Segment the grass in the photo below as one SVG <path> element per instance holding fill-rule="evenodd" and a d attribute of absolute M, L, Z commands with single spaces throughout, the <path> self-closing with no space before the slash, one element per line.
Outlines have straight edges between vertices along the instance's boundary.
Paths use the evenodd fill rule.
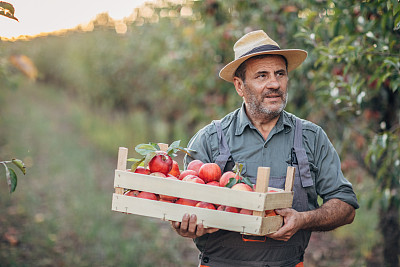
<path fill-rule="evenodd" d="M 112 122 L 99 119 L 96 115 L 90 116 L 88 110 L 84 109 L 56 90 L 33 84 L 28 84 L 15 91 L 6 91 L 2 96 L 0 124 L 1 130 L 0 159 L 15 157 L 22 159 L 27 165 L 29 173 L 25 176 L 18 175 L 19 181 L 16 192 L 9 196 L 3 173 L 0 169 L 0 262 L 0 266 L 188 266 L 197 266 L 197 253 L 191 241 L 179 237 L 173 232 L 168 223 L 139 216 L 122 214 L 111 211 L 111 197 L 113 190 L 112 178 L 116 163 L 116 154 L 118 145 L 129 140 L 129 136 L 118 134 L 118 125 L 123 119 Z M 14 237 L 18 242 L 13 245 L 5 236 Z M 111 140 L 104 146 L 94 145 Z M 115 145 L 115 155 L 109 152 Z"/>

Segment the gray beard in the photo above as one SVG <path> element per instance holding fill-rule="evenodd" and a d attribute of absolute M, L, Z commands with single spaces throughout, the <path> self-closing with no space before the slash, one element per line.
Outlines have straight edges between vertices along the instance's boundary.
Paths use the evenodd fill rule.
<path fill-rule="evenodd" d="M 281 113 L 285 108 L 287 104 L 287 100 L 288 92 L 286 92 L 284 99 L 284 101 L 277 110 L 272 110 L 266 107 L 263 107 L 260 102 L 258 102 L 256 98 L 252 95 L 250 100 L 248 104 L 247 102 L 246 111 L 250 114 L 247 114 L 251 117 L 257 118 L 265 120 L 271 120 L 279 116 Z"/>

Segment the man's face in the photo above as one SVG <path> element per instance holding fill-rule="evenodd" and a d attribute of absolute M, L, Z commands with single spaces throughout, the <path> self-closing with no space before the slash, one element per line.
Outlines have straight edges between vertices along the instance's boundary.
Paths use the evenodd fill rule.
<path fill-rule="evenodd" d="M 287 100 L 287 92 L 288 76 L 284 59 L 279 56 L 272 56 L 260 59 L 249 59 L 246 63 L 246 67 L 245 82 L 235 76 L 234 81 L 235 86 L 238 93 L 244 100 L 248 116 L 255 119 L 268 120 L 275 118 L 281 113 L 286 106 Z"/>

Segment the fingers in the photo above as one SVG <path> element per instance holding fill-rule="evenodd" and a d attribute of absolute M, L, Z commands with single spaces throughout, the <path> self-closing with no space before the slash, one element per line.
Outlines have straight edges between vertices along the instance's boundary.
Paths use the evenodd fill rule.
<path fill-rule="evenodd" d="M 289 229 L 284 229 L 288 227 L 286 227 L 282 226 L 277 232 L 267 235 L 268 238 L 271 238 L 277 240 L 283 241 L 287 241 L 291 238 L 292 234 L 292 233 L 287 230 L 291 230 Z"/>
<path fill-rule="evenodd" d="M 287 241 L 300 229 L 300 225 L 298 219 L 301 214 L 294 210 L 289 208 L 284 208 L 286 209 L 276 209 L 275 212 L 279 215 L 283 216 L 284 218 L 284 224 L 277 232 L 267 235 L 267 237 L 282 241 Z"/>
<path fill-rule="evenodd" d="M 189 215 L 190 214 L 185 214 L 182 219 L 182 222 L 171 222 L 172 227 L 175 229 L 178 234 L 184 237 L 193 238 L 195 238 L 203 235 L 207 233 L 215 232 L 214 228 L 204 228 L 203 224 L 201 223 L 197 224 L 197 218 L 195 214 Z"/>

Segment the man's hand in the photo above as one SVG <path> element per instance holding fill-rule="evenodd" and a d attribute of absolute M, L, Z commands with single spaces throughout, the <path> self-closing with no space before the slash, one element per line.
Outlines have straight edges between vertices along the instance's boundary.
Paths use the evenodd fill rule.
<path fill-rule="evenodd" d="M 219 230 L 220 229 L 214 228 L 204 228 L 203 224 L 201 223 L 197 224 L 197 218 L 195 214 L 189 215 L 190 214 L 185 214 L 182 219 L 182 222 L 171 222 L 172 227 L 175 229 L 178 234 L 184 237 L 191 238 L 196 238 L 208 233 L 213 233 Z"/>
<path fill-rule="evenodd" d="M 277 232 L 267 235 L 267 237 L 271 238 L 276 240 L 287 241 L 299 230 L 300 230 L 303 224 L 302 215 L 301 213 L 296 211 L 296 210 L 290 208 L 287 208 L 283 209 L 278 209 L 274 211 L 279 215 L 283 216 L 284 220 L 284 224 Z"/>
<path fill-rule="evenodd" d="M 297 231 L 301 229 L 315 231 L 329 231 L 346 224 L 350 224 L 353 220 L 355 216 L 355 209 L 350 205 L 338 199 L 331 199 L 325 203 L 319 208 L 314 210 L 303 212 L 297 212 L 296 210 L 288 208 L 275 210 L 276 213 L 284 217 L 284 225 L 276 232 L 266 236 L 277 240 L 288 241 Z"/>

